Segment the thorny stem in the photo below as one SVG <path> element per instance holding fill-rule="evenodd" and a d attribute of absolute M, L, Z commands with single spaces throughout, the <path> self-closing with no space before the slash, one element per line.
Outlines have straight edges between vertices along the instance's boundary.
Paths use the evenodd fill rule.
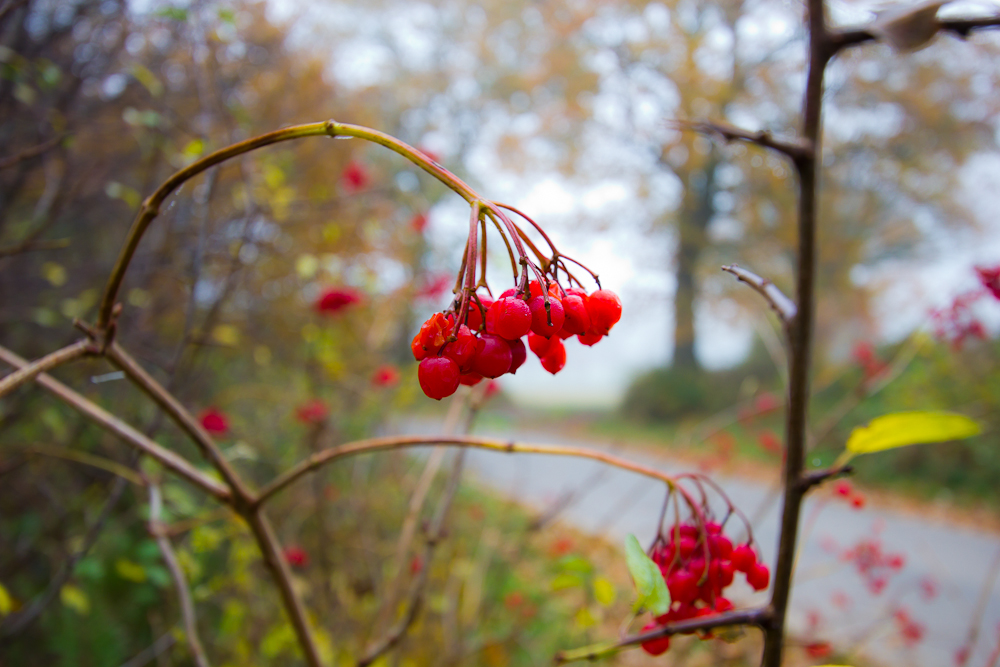
<path fill-rule="evenodd" d="M 800 193 L 798 207 L 798 247 L 796 271 L 796 315 L 788 330 L 788 341 L 790 349 L 785 468 L 783 477 L 784 499 L 780 523 L 780 534 L 770 605 L 771 614 L 764 628 L 763 667 L 780 667 L 782 660 L 787 608 L 792 582 L 802 501 L 807 490 L 800 481 L 803 474 L 809 392 L 809 375 L 814 316 L 817 197 L 817 159 L 821 154 L 821 118 L 824 72 L 831 55 L 823 0 L 807 0 L 807 19 L 809 38 L 809 64 L 803 104 L 803 123 L 802 138 L 813 148 L 794 162 L 798 170 Z"/>

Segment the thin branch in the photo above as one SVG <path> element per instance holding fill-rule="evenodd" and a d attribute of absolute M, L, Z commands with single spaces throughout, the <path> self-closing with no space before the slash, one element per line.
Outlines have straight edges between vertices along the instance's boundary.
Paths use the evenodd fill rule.
<path fill-rule="evenodd" d="M 16 165 L 25 160 L 35 157 L 44 153 L 54 147 L 67 136 L 60 134 L 38 145 L 25 149 L 14 155 L 0 160 L 0 171 Z"/>
<path fill-rule="evenodd" d="M 209 434 L 195 417 L 181 405 L 177 399 L 161 385 L 144 369 L 117 343 L 111 343 L 106 352 L 106 356 L 137 386 L 153 400 L 196 444 L 204 457 L 221 475 L 229 487 L 233 490 L 234 500 L 248 498 L 253 496 Z"/>
<path fill-rule="evenodd" d="M 102 532 L 114 508 L 122 496 L 127 484 L 125 477 L 118 477 L 113 484 L 109 495 L 92 526 L 88 529 L 80 548 L 65 561 L 57 573 L 50 581 L 44 592 L 24 608 L 4 618 L 0 626 L 0 645 L 7 643 L 16 635 L 28 628 L 41 614 L 44 610 L 58 595 L 63 587 L 71 578 L 78 562 L 88 554 Z"/>
<path fill-rule="evenodd" d="M 771 618 L 771 610 L 767 607 L 744 610 L 726 612 L 690 620 L 669 623 L 647 632 L 625 638 L 615 644 L 606 644 L 570 651 L 563 651 L 556 654 L 554 662 L 558 664 L 584 660 L 594 660 L 614 653 L 624 648 L 641 644 L 648 641 L 677 634 L 730 626 L 745 625 L 763 626 Z"/>
<path fill-rule="evenodd" d="M 169 630 L 158 639 L 151 645 L 124 663 L 121 667 L 143 667 L 171 648 L 176 642 L 173 630 Z"/>
<path fill-rule="evenodd" d="M 859 27 L 857 28 L 844 28 L 831 31 L 829 37 L 829 47 L 831 56 L 843 49 L 873 41 L 877 41 L 880 37 L 868 27 Z M 990 17 L 945 19 L 938 21 L 940 31 L 953 33 L 962 38 L 968 38 L 973 31 L 995 28 L 1000 26 L 1000 15 Z"/>
<path fill-rule="evenodd" d="M 703 134 L 719 136 L 727 142 L 742 141 L 758 145 L 764 148 L 774 150 L 785 155 L 794 163 L 813 156 L 814 152 L 812 143 L 801 139 L 777 139 L 769 131 L 761 130 L 755 132 L 747 130 L 719 121 L 675 121 L 679 127 Z"/>
<path fill-rule="evenodd" d="M 143 203 L 133 222 L 102 294 L 98 314 L 98 329 L 104 329 L 109 325 L 119 289 L 129 265 L 145 232 L 159 213 L 160 207 L 167 197 L 185 182 L 214 166 L 266 146 L 302 138 L 319 136 L 360 138 L 383 146 L 397 153 L 435 177 L 470 203 L 479 200 L 478 195 L 459 178 L 430 159 L 422 152 L 387 134 L 368 128 L 329 121 L 287 127 L 237 143 L 213 152 L 174 174 L 165 181 Z"/>
<path fill-rule="evenodd" d="M 164 448 L 131 426 L 43 372 L 35 378 L 36 382 L 78 411 L 84 416 L 116 435 L 133 447 L 149 455 L 181 477 L 213 496 L 224 502 L 229 503 L 232 497 L 229 488 L 196 468 L 184 458 L 173 452 Z M 28 362 L 5 348 L 0 347 L 0 360 L 17 368 L 27 367 Z"/>
<path fill-rule="evenodd" d="M 49 250 L 67 248 L 70 244 L 69 238 L 42 240 L 33 240 L 29 239 L 4 248 L 0 248 L 0 258 L 16 255 L 27 252 Z"/>
<path fill-rule="evenodd" d="M 620 457 L 587 448 L 550 445 L 536 445 L 476 437 L 450 436 L 395 436 L 361 440 L 331 448 L 310 456 L 274 479 L 261 490 L 255 502 L 260 505 L 304 475 L 338 459 L 359 454 L 423 446 L 445 445 L 492 450 L 505 453 L 522 453 L 556 455 L 590 459 L 662 481 L 671 486 L 675 485 L 674 478 L 653 468 L 632 462 Z"/>
<path fill-rule="evenodd" d="M 722 270 L 732 274 L 740 281 L 745 283 L 762 295 L 786 326 L 793 322 L 797 313 L 797 308 L 795 303 L 785 295 L 781 291 L 773 282 L 737 265 L 722 266 Z"/>
<path fill-rule="evenodd" d="M 292 576 L 278 540 L 269 521 L 259 506 L 243 515 L 252 532 L 264 559 L 265 564 L 279 590 L 285 608 L 309 667 L 322 667 L 319 650 L 303 604 L 298 592 L 292 582 Z"/>
<path fill-rule="evenodd" d="M 86 340 L 81 340 L 51 353 L 39 359 L 22 366 L 18 365 L 18 370 L 0 379 L 0 398 L 22 384 L 31 380 L 40 374 L 45 372 L 65 363 L 75 360 L 91 352 L 91 342 Z"/>
<path fill-rule="evenodd" d="M 843 466 L 811 471 L 804 474 L 799 481 L 798 487 L 804 493 L 808 491 L 813 487 L 833 478 L 849 475 L 854 472 L 854 467 L 850 465 Z"/>
<path fill-rule="evenodd" d="M 192 657 L 198 667 L 209 667 L 209 663 L 197 633 L 195 610 L 186 578 L 160 519 L 162 508 L 162 498 L 159 486 L 152 483 L 149 487 L 149 532 L 155 539 L 174 582 L 179 598 L 185 634 Z"/>
<path fill-rule="evenodd" d="M 412 586 L 404 614 L 397 624 L 383 637 L 369 646 L 364 655 L 358 662 L 358 667 L 367 667 L 399 642 L 416 619 L 422 603 L 424 590 L 429 576 L 431 559 L 436 547 L 445 536 L 445 522 L 459 485 L 467 452 L 464 448 L 457 455 L 448 479 L 447 486 L 431 525 L 428 530 L 419 573 Z"/>

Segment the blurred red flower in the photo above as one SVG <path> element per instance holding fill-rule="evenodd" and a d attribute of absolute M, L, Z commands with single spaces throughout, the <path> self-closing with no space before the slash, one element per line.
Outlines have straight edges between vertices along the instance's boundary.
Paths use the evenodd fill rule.
<path fill-rule="evenodd" d="M 211 434 L 222 435 L 226 434 L 229 429 L 228 417 L 215 407 L 210 407 L 201 412 L 199 419 L 203 428 Z"/>
<path fill-rule="evenodd" d="M 996 299 L 1000 300 L 1000 265 L 992 267 L 975 267 L 975 270 L 982 284 Z"/>
<path fill-rule="evenodd" d="M 423 213 L 417 213 L 410 221 L 409 225 L 416 233 L 421 234 L 423 233 L 428 223 L 428 216 Z"/>
<path fill-rule="evenodd" d="M 359 292 L 350 288 L 338 287 L 340 288 L 329 288 L 323 291 L 319 298 L 315 303 L 315 307 L 318 312 L 324 314 L 335 314 L 352 305 L 361 301 L 361 296 Z"/>
<path fill-rule="evenodd" d="M 304 568 L 308 566 L 309 562 L 309 555 L 305 550 L 298 546 L 290 545 L 284 549 L 284 556 L 287 563 L 293 567 L 300 568 Z"/>
<path fill-rule="evenodd" d="M 319 399 L 313 399 L 301 405 L 296 410 L 296 419 L 303 424 L 316 424 L 320 423 L 326 419 L 329 412 L 325 404 Z"/>
<path fill-rule="evenodd" d="M 379 367 L 372 376 L 372 384 L 378 387 L 390 387 L 395 385 L 399 381 L 400 375 L 398 369 L 394 366 L 386 364 Z"/>
<path fill-rule="evenodd" d="M 366 167 L 360 163 L 355 161 L 350 161 L 346 166 L 341 176 L 341 180 L 348 191 L 356 192 L 365 188 L 371 180 L 370 175 Z"/>

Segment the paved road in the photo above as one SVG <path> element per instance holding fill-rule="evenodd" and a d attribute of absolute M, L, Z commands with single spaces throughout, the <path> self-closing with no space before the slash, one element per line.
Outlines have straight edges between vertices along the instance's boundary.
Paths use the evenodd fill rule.
<path fill-rule="evenodd" d="M 818 516 L 801 552 L 791 606 L 790 624 L 796 636 L 810 636 L 810 624 L 818 624 L 811 636 L 830 641 L 844 649 L 860 647 L 866 656 L 882 664 L 935 667 L 953 665 L 955 653 L 963 643 L 987 573 L 1000 548 L 1000 537 L 872 506 L 859 510 L 827 497 L 808 500 L 802 514 L 808 524 L 810 516 Z M 480 482 L 539 510 L 550 506 L 569 491 L 578 493 L 560 517 L 582 529 L 621 543 L 625 535 L 632 532 L 645 544 L 652 538 L 664 494 L 662 484 L 618 469 L 602 471 L 598 462 L 560 457 L 474 451 L 469 458 L 470 469 Z M 863 541 L 877 539 L 884 554 L 903 554 L 906 565 L 889 573 L 886 588 L 874 596 L 856 566 L 840 558 L 843 552 Z M 770 496 L 767 484 L 719 475 L 714 478 L 736 505 L 752 515 Z M 984 666 L 1000 634 L 1000 589 L 997 585 L 988 599 L 979 642 L 968 664 L 972 667 Z M 777 539 L 778 507 L 774 502 L 753 528 L 766 560 L 773 563 Z M 910 647 L 904 642 L 891 610 L 902 606 L 925 631 L 922 640 Z M 572 445 L 582 444 L 552 434 L 523 431 L 517 433 L 480 430 L 476 434 L 533 442 Z M 619 451 L 633 459 L 668 472 L 681 472 L 679 466 L 647 454 Z M 764 599 L 742 583 L 729 589 L 738 603 L 749 604 Z M 438 427 L 429 421 L 406 422 L 406 432 L 434 433 Z M 610 450 L 610 445 L 582 443 Z"/>

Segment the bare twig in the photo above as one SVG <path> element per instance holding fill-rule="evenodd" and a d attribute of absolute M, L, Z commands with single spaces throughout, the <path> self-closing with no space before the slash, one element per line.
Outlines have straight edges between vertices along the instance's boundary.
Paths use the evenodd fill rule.
<path fill-rule="evenodd" d="M 30 626 L 56 597 L 73 575 L 76 564 L 87 555 L 101 534 L 114 508 L 122 496 L 127 484 L 125 477 L 118 477 L 113 484 L 109 495 L 99 513 L 97 518 L 88 530 L 79 549 L 66 560 L 49 583 L 43 593 L 24 608 L 4 618 L 0 626 L 0 645 L 7 643 L 15 636 Z"/>
<path fill-rule="evenodd" d="M 151 645 L 124 663 L 121 667 L 143 667 L 171 648 L 176 642 L 173 630 L 168 630 L 158 639 Z"/>
<path fill-rule="evenodd" d="M 526 453 L 576 457 L 597 460 L 613 466 L 662 481 L 670 485 L 675 485 L 674 478 L 653 468 L 632 462 L 623 458 L 588 448 L 529 444 L 475 437 L 443 436 L 396 436 L 361 440 L 331 448 L 310 456 L 280 475 L 262 489 L 255 500 L 260 505 L 304 475 L 338 459 L 359 454 L 422 446 L 445 445 L 484 449 L 507 453 Z"/>
<path fill-rule="evenodd" d="M 853 466 L 848 465 L 837 467 L 811 471 L 802 475 L 798 485 L 801 491 L 805 493 L 813 487 L 833 478 L 852 474 L 854 470 Z"/>
<path fill-rule="evenodd" d="M 768 607 L 726 612 L 695 619 L 670 623 L 647 632 L 625 638 L 615 644 L 608 644 L 571 651 L 558 652 L 553 660 L 558 664 L 584 660 L 594 660 L 616 652 L 623 648 L 638 645 L 654 639 L 682 633 L 730 626 L 755 625 L 762 625 L 768 622 L 772 614 Z"/>
<path fill-rule="evenodd" d="M 86 340 L 81 340 L 47 355 L 33 362 L 18 367 L 16 371 L 0 379 L 0 398 L 22 384 L 31 380 L 38 375 L 65 363 L 75 360 L 91 352 L 91 342 Z"/>
<path fill-rule="evenodd" d="M 797 308 L 794 302 L 782 293 L 773 282 L 737 265 L 722 266 L 722 270 L 732 274 L 740 281 L 745 283 L 762 295 L 786 326 L 793 322 L 797 313 Z"/>
<path fill-rule="evenodd" d="M 176 587 L 180 604 L 185 634 L 191 654 L 197 667 L 210 667 L 198 635 L 194 606 L 185 576 L 160 519 L 162 508 L 162 498 L 158 484 L 149 484 L 149 532 L 155 539 Z"/>
<path fill-rule="evenodd" d="M 880 37 L 868 26 L 855 28 L 844 28 L 831 31 L 829 35 L 829 47 L 831 56 L 843 49 L 873 41 L 877 41 Z M 968 38 L 972 32 L 1000 26 L 1000 15 L 990 17 L 968 18 L 961 18 L 938 20 L 938 30 L 953 33 L 962 38 Z"/>
<path fill-rule="evenodd" d="M 777 139 L 767 130 L 749 131 L 720 121 L 675 121 L 679 127 L 705 134 L 718 136 L 728 142 L 737 141 L 743 141 L 776 151 L 785 155 L 794 163 L 813 156 L 813 143 L 800 139 Z"/>
<path fill-rule="evenodd" d="M 14 155 L 0 160 L 0 171 L 13 166 L 23 161 L 37 156 L 42 154 L 54 147 L 67 136 L 60 134 L 49 139 L 42 143 L 32 147 L 25 149 Z"/>
<path fill-rule="evenodd" d="M 0 258 L 2 258 L 32 251 L 39 251 L 65 248 L 69 246 L 70 240 L 66 238 L 60 239 L 38 240 L 29 239 L 4 248 L 0 248 Z"/>
<path fill-rule="evenodd" d="M 36 382 L 78 411 L 84 416 L 116 435 L 135 448 L 150 456 L 181 477 L 224 502 L 229 503 L 231 499 L 230 490 L 224 485 L 196 468 L 184 458 L 173 452 L 164 448 L 128 424 L 72 390 L 48 375 L 43 373 L 34 378 Z M 0 360 L 17 368 L 23 368 L 29 363 L 5 348 L 0 347 Z"/>

